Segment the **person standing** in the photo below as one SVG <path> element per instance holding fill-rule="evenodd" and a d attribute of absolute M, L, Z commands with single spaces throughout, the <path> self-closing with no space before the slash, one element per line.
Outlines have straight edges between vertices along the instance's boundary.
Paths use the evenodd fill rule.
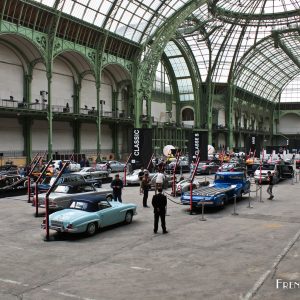
<path fill-rule="evenodd" d="M 121 180 L 120 179 L 118 173 L 117 175 L 116 173 L 114 181 L 113 179 L 111 183 L 111 187 L 113 190 L 113 195 L 114 201 L 117 201 L 122 202 L 122 197 L 121 199 L 123 185 L 123 181 Z"/>
<path fill-rule="evenodd" d="M 152 205 L 154 209 L 154 233 L 156 234 L 158 229 L 159 217 L 161 220 L 161 225 L 163 232 L 163 234 L 167 234 L 168 232 L 166 229 L 165 216 L 166 214 L 167 200 L 166 196 L 162 194 L 162 190 L 160 187 L 157 194 L 153 196 L 152 201 Z"/>
<path fill-rule="evenodd" d="M 157 194 L 157 190 L 159 189 L 163 189 L 163 184 L 165 179 L 165 175 L 163 173 L 161 169 L 157 175 L 155 183 L 155 194 Z"/>
<path fill-rule="evenodd" d="M 140 193 L 141 195 L 143 191 L 142 190 L 142 181 L 144 177 L 145 172 L 144 171 L 144 167 L 141 167 L 140 172 L 139 171 L 138 176 L 140 184 Z"/>
<path fill-rule="evenodd" d="M 151 181 L 149 177 L 149 174 L 147 173 L 145 173 L 144 177 L 141 184 L 141 188 L 143 192 L 143 207 L 150 207 L 147 204 L 148 194 L 151 187 Z"/>
<path fill-rule="evenodd" d="M 269 170 L 268 172 L 268 180 L 267 178 L 268 182 L 268 184 L 267 193 L 271 196 L 267 199 L 270 200 L 271 200 L 275 197 L 274 196 L 272 192 L 273 186 L 274 184 L 273 179 L 273 175 Z"/>

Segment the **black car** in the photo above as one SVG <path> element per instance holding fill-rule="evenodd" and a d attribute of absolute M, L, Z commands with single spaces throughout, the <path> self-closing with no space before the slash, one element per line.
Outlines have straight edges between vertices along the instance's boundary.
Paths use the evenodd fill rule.
<path fill-rule="evenodd" d="M 254 176 L 254 172 L 258 169 L 256 168 L 259 168 L 260 164 L 259 163 L 255 163 L 253 164 L 247 165 L 247 172 L 248 176 L 252 177 Z"/>
<path fill-rule="evenodd" d="M 206 162 L 200 162 L 197 169 L 196 173 L 197 175 L 204 174 L 210 175 L 211 174 L 215 174 L 218 170 L 220 166 L 220 164 L 215 162 L 211 162 L 210 161 Z M 191 170 L 194 170 L 195 166 L 194 164 L 191 164 Z"/>
<path fill-rule="evenodd" d="M 190 167 L 188 161 L 189 160 L 180 160 L 176 168 L 176 174 L 178 174 L 185 173 L 190 171 Z M 174 169 L 176 162 L 177 161 L 172 161 L 172 162 L 166 165 L 165 168 L 165 172 L 169 174 L 173 174 Z"/>
<path fill-rule="evenodd" d="M 19 175 L 6 175 L 1 177 L 0 184 L 0 198 L 11 196 L 23 195 L 27 193 L 28 178 L 26 177 L 22 177 Z"/>
<path fill-rule="evenodd" d="M 277 165 L 277 169 L 279 180 L 288 179 L 293 178 L 294 176 L 294 170 L 292 165 Z"/>

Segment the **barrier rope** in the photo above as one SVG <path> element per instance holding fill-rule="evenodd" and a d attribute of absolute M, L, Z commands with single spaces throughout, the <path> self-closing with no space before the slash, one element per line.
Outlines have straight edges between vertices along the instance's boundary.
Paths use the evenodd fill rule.
<path fill-rule="evenodd" d="M 262 190 L 262 186 L 259 186 L 258 189 L 252 191 L 251 189 L 250 191 L 251 193 L 259 191 L 261 188 Z"/>
<path fill-rule="evenodd" d="M 170 196 L 174 198 L 172 195 L 165 192 L 163 193 L 166 195 L 167 199 L 176 204 L 181 205 L 181 203 L 179 202 L 174 201 L 174 200 L 167 196 Z"/>

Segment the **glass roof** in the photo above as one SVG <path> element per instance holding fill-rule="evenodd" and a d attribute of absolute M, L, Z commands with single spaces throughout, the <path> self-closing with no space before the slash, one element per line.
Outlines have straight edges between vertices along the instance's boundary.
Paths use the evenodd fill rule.
<path fill-rule="evenodd" d="M 100 0 L 61 0 L 58 7 L 61 11 L 74 17 L 82 20 L 138 43 L 143 43 L 148 37 L 152 35 L 163 22 L 190 0 L 170 0 L 166 1 L 156 0 Z M 53 7 L 55 0 L 32 0 Z"/>
<path fill-rule="evenodd" d="M 212 82 L 221 83 L 228 83 L 232 78 L 234 84 L 240 88 L 271 101 L 279 101 L 282 89 L 299 74 L 300 66 L 300 0 L 209 0 L 189 16 L 187 20 L 178 28 L 176 38 L 185 40 L 193 52 L 202 82 L 206 81 L 210 73 Z M 169 17 L 193 0 L 60 0 L 57 9 L 67 14 L 137 43 L 142 44 L 146 42 Z M 175 43 L 169 42 L 165 51 L 174 70 L 182 100 L 194 100 L 191 77 L 186 61 Z M 56 1 L 52 0 L 31 0 L 53 7 Z"/>
<path fill-rule="evenodd" d="M 300 72 L 300 38 L 299 29 L 296 24 L 291 25 L 288 18 L 284 18 L 287 25 L 277 24 L 273 14 L 291 13 L 297 9 L 297 19 L 300 14 L 299 1 L 255 1 L 250 1 L 212 1 L 198 8 L 189 19 L 179 28 L 177 38 L 184 38 L 192 50 L 197 63 L 202 81 L 206 82 L 210 69 L 213 82 L 228 83 L 231 77 L 239 88 L 271 101 L 279 101 L 279 97 L 283 87 Z M 259 27 L 250 22 L 246 25 L 240 22 L 240 18 L 250 18 L 250 14 L 254 15 L 258 14 L 262 16 Z M 222 8 L 227 14 L 240 13 L 239 18 L 235 14 L 235 22 L 219 15 Z M 274 34 L 280 42 L 280 46 L 275 47 Z M 211 7 L 217 4 L 218 12 Z M 272 12 L 273 18 L 268 17 Z M 264 22 L 269 18 L 270 22 Z M 251 21 L 255 20 L 255 17 Z"/>
<path fill-rule="evenodd" d="M 207 5 L 203 5 L 196 11 L 193 14 L 196 30 L 189 34 L 184 34 L 185 39 L 191 48 L 193 52 L 198 65 L 202 81 L 206 81 L 210 66 L 210 63 L 212 67 L 215 62 L 214 70 L 212 77 L 212 81 L 217 82 L 228 82 L 230 69 L 234 66 L 232 64 L 240 59 L 248 49 L 261 39 L 271 34 L 272 27 L 263 27 L 258 30 L 253 27 L 243 27 L 225 22 L 215 18 L 210 13 Z M 234 61 L 234 55 L 236 56 Z"/>
<path fill-rule="evenodd" d="M 297 0 L 237 0 L 210 0 L 209 3 L 211 12 L 219 18 L 231 23 L 235 23 L 251 25 L 269 25 L 274 23 L 279 24 L 290 24 L 299 21 L 299 12 L 300 6 Z"/>
<path fill-rule="evenodd" d="M 170 41 L 167 45 L 165 49 L 165 54 L 166 54 L 173 69 L 177 82 L 179 92 L 179 96 L 181 101 L 190 101 L 194 100 L 193 88 L 190 71 L 189 70 L 186 61 L 181 52 L 174 42 Z"/>
<path fill-rule="evenodd" d="M 289 102 L 287 103 L 295 102 L 299 102 L 300 100 L 300 76 L 298 76 L 292 80 L 283 90 L 281 96 L 280 102 Z"/>
<path fill-rule="evenodd" d="M 282 87 L 299 73 L 299 69 L 283 50 L 280 48 L 274 47 L 274 42 L 269 39 L 263 41 L 246 56 L 243 59 L 240 64 L 240 69 L 235 84 L 239 87 L 271 101 L 278 101 Z"/>

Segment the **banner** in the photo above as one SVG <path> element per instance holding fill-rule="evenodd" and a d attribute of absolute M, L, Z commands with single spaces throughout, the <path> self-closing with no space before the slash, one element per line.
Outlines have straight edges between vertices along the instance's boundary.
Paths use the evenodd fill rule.
<path fill-rule="evenodd" d="M 208 160 L 208 133 L 204 131 L 193 131 L 190 138 L 190 144 L 189 157 L 190 161 L 193 161 L 195 157 L 199 154 L 200 154 L 200 161 L 204 161 Z"/>
<path fill-rule="evenodd" d="M 249 136 L 249 147 L 248 145 L 249 152 L 251 152 L 253 156 L 253 152 L 255 157 L 260 157 L 260 152 L 262 151 L 261 142 L 261 138 L 257 136 Z"/>
<path fill-rule="evenodd" d="M 142 165 L 145 169 L 146 168 L 152 155 L 152 129 L 146 128 L 134 128 L 132 131 L 132 150 L 131 165 L 132 163 L 134 169 L 136 168 L 140 168 Z"/>

